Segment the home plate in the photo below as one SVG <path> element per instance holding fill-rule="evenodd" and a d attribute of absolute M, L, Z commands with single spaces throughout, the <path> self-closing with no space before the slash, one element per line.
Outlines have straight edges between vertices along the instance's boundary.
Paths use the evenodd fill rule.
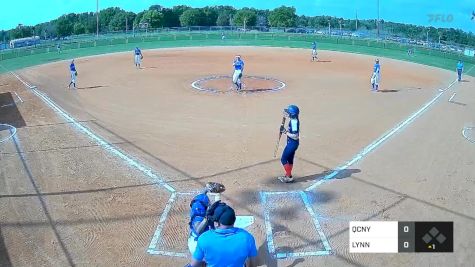
<path fill-rule="evenodd" d="M 254 217 L 252 216 L 236 216 L 236 220 L 234 224 L 234 226 L 238 228 L 242 228 L 243 229 L 248 227 L 254 223 Z"/>

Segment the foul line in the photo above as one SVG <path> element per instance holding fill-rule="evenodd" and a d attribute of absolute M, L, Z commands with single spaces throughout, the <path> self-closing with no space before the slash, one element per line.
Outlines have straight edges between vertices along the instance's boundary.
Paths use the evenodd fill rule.
<path fill-rule="evenodd" d="M 340 172 L 348 168 L 365 157 L 371 152 L 381 145 L 391 137 L 397 133 L 401 130 L 406 126 L 412 123 L 415 119 L 426 111 L 433 104 L 449 89 L 458 81 L 454 80 L 452 83 L 443 90 L 438 93 L 434 98 L 427 103 L 421 108 L 395 127 L 373 142 L 369 145 L 364 148 L 349 161 L 343 165 L 338 167 L 330 173 L 326 175 L 320 180 L 316 182 L 312 185 L 305 189 L 305 191 L 310 191 L 338 175 Z"/>
<path fill-rule="evenodd" d="M 132 167 L 140 171 L 147 176 L 155 181 L 166 189 L 171 192 L 177 192 L 174 188 L 169 185 L 160 177 L 149 167 L 141 163 L 127 155 L 98 135 L 93 132 L 88 128 L 84 126 L 77 122 L 74 118 L 61 108 L 45 94 L 37 90 L 37 87 L 31 85 L 27 82 L 22 79 L 14 72 L 9 72 L 14 76 L 21 82 L 30 89 L 37 96 L 41 99 L 49 106 L 66 120 L 76 127 L 77 129 L 85 134 L 93 140 L 100 146 L 111 154 L 116 156 L 121 159 L 130 167 Z"/>

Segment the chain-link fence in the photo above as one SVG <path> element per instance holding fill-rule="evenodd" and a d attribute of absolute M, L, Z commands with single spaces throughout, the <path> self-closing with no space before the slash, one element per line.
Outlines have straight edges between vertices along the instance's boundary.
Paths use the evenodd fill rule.
<path fill-rule="evenodd" d="M 424 54 L 453 59 L 462 59 L 468 62 L 475 63 L 474 57 L 464 55 L 466 47 L 460 45 L 417 40 L 382 34 L 378 37 L 374 31 L 361 32 L 340 31 L 329 28 L 321 29 L 299 28 L 234 27 L 202 27 L 196 26 L 194 27 L 164 28 L 151 29 L 147 28 L 140 28 L 128 31 L 102 33 L 98 37 L 94 35 L 81 35 L 68 37 L 60 40 L 41 40 L 40 44 L 34 46 L 12 49 L 7 49 L 0 51 L 0 60 L 4 60 L 31 55 L 45 53 L 56 53 L 65 50 L 104 46 L 135 44 L 146 42 L 175 41 L 186 40 L 211 40 L 276 41 L 300 41 L 309 42 L 316 41 L 320 43 L 339 45 L 347 45 L 365 47 L 371 47 L 404 51 L 411 53 Z"/>

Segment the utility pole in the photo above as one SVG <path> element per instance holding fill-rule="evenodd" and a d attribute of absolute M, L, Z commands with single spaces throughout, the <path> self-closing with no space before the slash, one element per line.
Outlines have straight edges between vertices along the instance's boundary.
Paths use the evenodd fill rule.
<path fill-rule="evenodd" d="M 380 35 L 380 9 L 379 0 L 377 0 L 377 36 L 379 39 Z"/>
<path fill-rule="evenodd" d="M 342 21 L 340 18 L 339 23 L 340 31 L 340 35 L 343 35 L 342 30 Z"/>
<path fill-rule="evenodd" d="M 128 25 L 128 18 L 126 14 L 126 19 L 125 32 L 127 35 Z"/>
<path fill-rule="evenodd" d="M 96 0 L 96 38 L 100 37 L 99 36 L 99 0 Z"/>
<path fill-rule="evenodd" d="M 357 8 L 356 11 L 356 26 L 355 31 L 359 30 L 358 29 L 358 21 Z"/>
<path fill-rule="evenodd" d="M 331 30 L 330 23 L 330 19 L 328 22 L 328 33 L 330 37 L 331 35 Z"/>

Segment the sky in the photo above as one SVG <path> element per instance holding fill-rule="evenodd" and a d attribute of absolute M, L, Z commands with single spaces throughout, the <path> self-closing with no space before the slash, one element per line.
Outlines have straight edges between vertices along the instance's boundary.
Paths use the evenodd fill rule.
<path fill-rule="evenodd" d="M 359 19 L 368 19 L 377 18 L 377 0 L 264 0 L 242 0 L 238 1 L 222 0 L 188 0 L 184 1 L 172 0 L 163 1 L 151 0 L 99 0 L 100 9 L 111 7 L 120 7 L 128 11 L 139 12 L 154 4 L 159 4 L 166 7 L 171 7 L 177 5 L 186 5 L 194 7 L 202 7 L 208 5 L 231 5 L 238 8 L 245 7 L 253 7 L 261 9 L 272 9 L 283 5 L 296 7 L 298 14 L 311 16 L 320 15 L 327 15 L 348 18 L 355 18 L 356 11 Z M 448 28 L 457 28 L 469 32 L 475 32 L 475 20 L 471 20 L 472 13 L 475 9 L 475 1 L 471 0 L 380 0 L 380 18 L 389 21 L 428 26 Z M 94 12 L 96 8 L 96 0 L 18 0 L 12 1 L 2 0 L 0 16 L 0 30 L 7 30 L 15 27 L 20 23 L 26 25 L 33 25 L 54 19 L 64 14 L 71 13 Z"/>

